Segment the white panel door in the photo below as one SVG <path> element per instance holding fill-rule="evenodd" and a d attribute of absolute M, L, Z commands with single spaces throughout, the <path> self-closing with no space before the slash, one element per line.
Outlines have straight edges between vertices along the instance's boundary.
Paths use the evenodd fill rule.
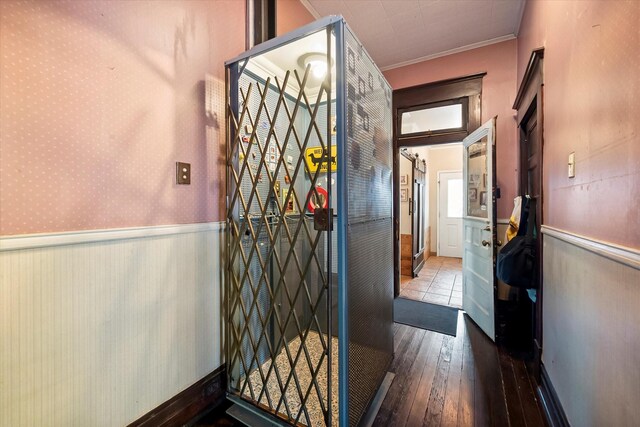
<path fill-rule="evenodd" d="M 438 256 L 453 257 L 461 258 L 463 253 L 462 246 L 462 235 L 463 229 L 462 225 L 463 209 L 463 188 L 462 171 L 443 172 L 438 172 L 438 190 Z"/>
<path fill-rule="evenodd" d="M 480 127 L 463 141 L 464 149 L 463 176 L 464 189 L 463 248 L 463 307 L 466 312 L 491 339 L 495 341 L 494 303 L 495 287 L 496 227 L 495 200 L 495 117 Z"/>

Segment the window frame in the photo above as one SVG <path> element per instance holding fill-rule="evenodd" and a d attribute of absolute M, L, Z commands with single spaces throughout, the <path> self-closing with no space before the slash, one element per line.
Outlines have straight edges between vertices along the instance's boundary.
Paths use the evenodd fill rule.
<path fill-rule="evenodd" d="M 397 120 L 398 138 L 404 141 L 411 138 L 430 137 L 440 135 L 445 135 L 453 133 L 465 132 L 468 130 L 469 120 L 469 115 L 468 106 L 469 102 L 468 97 L 460 97 L 462 98 L 457 98 L 417 105 L 405 108 L 399 108 L 397 111 Z M 437 129 L 432 131 L 426 131 L 407 133 L 402 133 L 402 120 L 403 114 L 415 111 L 419 111 L 448 106 L 453 105 L 461 105 L 461 127 Z"/>
<path fill-rule="evenodd" d="M 245 8 L 246 14 L 246 20 L 245 27 L 246 31 L 245 38 L 245 44 L 246 50 L 275 37 L 277 30 L 277 0 L 246 0 Z"/>

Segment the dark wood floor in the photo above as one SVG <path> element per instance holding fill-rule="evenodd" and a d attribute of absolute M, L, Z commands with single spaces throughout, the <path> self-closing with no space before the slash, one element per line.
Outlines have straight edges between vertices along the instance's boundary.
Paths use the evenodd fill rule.
<path fill-rule="evenodd" d="M 399 324 L 395 324 L 395 358 L 390 369 L 396 375 L 373 425 L 375 426 L 546 426 L 523 361 L 513 358 L 505 351 L 497 348 L 461 310 L 456 337 Z M 195 426 L 241 426 L 223 413 L 226 408 L 218 408 L 200 421 Z"/>
<path fill-rule="evenodd" d="M 380 426 L 546 426 L 523 361 L 511 357 L 506 351 L 498 349 L 462 311 L 460 311 L 456 338 L 400 324 L 395 324 L 395 358 L 390 369 L 396 376 L 373 425 Z"/>
<path fill-rule="evenodd" d="M 194 427 L 244 427 L 246 426 L 226 414 L 226 410 L 231 406 L 231 401 L 226 401 L 220 405 L 203 417 L 194 423 L 190 423 L 188 424 Z"/>

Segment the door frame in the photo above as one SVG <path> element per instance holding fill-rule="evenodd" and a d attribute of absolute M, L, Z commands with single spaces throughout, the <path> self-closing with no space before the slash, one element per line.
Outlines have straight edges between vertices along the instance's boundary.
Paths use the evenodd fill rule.
<path fill-rule="evenodd" d="M 544 128 L 543 106 L 544 94 L 543 69 L 544 47 L 532 50 L 528 64 L 518 90 L 516 98 L 512 108 L 517 111 L 516 118 L 518 130 L 518 166 L 519 170 L 518 183 L 518 194 L 522 196 L 525 191 L 524 185 L 528 160 L 522 148 L 526 134 L 523 128 L 535 112 L 538 127 L 539 151 L 539 165 L 540 171 L 539 176 L 540 198 L 537 202 L 536 222 L 538 227 L 537 245 L 538 255 L 538 287 L 534 311 L 533 337 L 533 361 L 528 364 L 532 375 L 539 385 L 541 381 L 541 377 L 543 330 L 542 310 L 543 306 L 543 251 L 542 236 L 540 232 L 540 227 L 544 222 L 544 181 L 543 176 Z"/>
<path fill-rule="evenodd" d="M 440 180 L 441 182 L 440 175 L 443 173 L 459 173 L 462 175 L 463 172 L 461 168 L 460 170 L 446 170 L 438 171 L 436 179 L 437 180 L 436 195 L 436 211 L 437 215 L 436 232 L 436 255 L 440 257 L 440 237 L 439 233 L 440 229 Z M 464 197 L 464 193 L 462 196 Z"/>
<path fill-rule="evenodd" d="M 393 91 L 393 181 L 393 191 L 394 263 L 394 297 L 398 297 L 400 293 L 400 229 L 399 174 L 399 150 L 403 147 L 414 147 L 459 142 L 478 128 L 481 124 L 481 106 L 482 80 L 486 72 L 423 84 L 400 89 Z M 402 109 L 460 98 L 467 98 L 466 104 L 468 109 L 467 120 L 464 129 L 446 133 L 436 133 L 410 138 L 399 138 L 399 122 Z"/>
<path fill-rule="evenodd" d="M 409 205 L 409 220 L 411 224 L 412 259 L 412 277 L 417 277 L 417 273 L 424 266 L 424 252 L 427 246 L 424 246 L 420 252 L 416 253 L 416 241 L 415 237 L 416 233 L 416 226 L 415 215 L 416 209 L 412 207 L 415 202 L 415 192 L 416 170 L 420 170 L 420 162 L 424 171 L 420 171 L 424 174 L 425 178 L 423 184 L 423 188 L 428 182 L 426 176 L 426 163 L 425 159 L 420 158 L 418 154 L 411 154 L 402 148 L 398 153 L 411 163 L 411 181 L 407 188 L 410 188 L 411 194 L 408 200 Z M 424 219 L 424 203 L 420 209 L 420 214 Z M 422 195 L 422 201 L 424 202 L 424 193 Z M 422 261 L 416 261 L 419 257 Z M 422 231 L 424 237 L 424 228 Z"/>
<path fill-rule="evenodd" d="M 425 246 L 425 224 L 424 220 L 425 214 L 424 204 L 425 188 L 427 184 L 427 176 L 426 161 L 415 154 L 412 161 L 412 180 L 411 184 L 412 192 L 412 196 L 410 199 L 410 211 L 412 228 L 412 276 L 417 277 L 419 272 L 424 265 L 425 260 L 424 256 Z M 416 170 L 422 175 L 422 191 L 420 195 L 421 206 L 416 203 L 416 181 L 417 183 Z M 422 249 L 418 247 L 420 239 L 416 237 L 416 233 L 421 233 L 423 242 Z M 415 228 L 419 227 L 422 222 L 422 230 Z M 418 219 L 416 219 L 416 212 L 418 212 Z"/>

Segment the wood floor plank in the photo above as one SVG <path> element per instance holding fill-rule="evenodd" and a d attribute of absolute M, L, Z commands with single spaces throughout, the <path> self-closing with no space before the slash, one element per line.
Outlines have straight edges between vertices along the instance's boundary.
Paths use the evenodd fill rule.
<path fill-rule="evenodd" d="M 545 426 L 546 424 L 532 384 L 526 368 L 525 362 L 521 360 L 513 360 L 513 366 L 518 386 L 519 395 L 526 423 L 527 426 L 536 427 Z"/>
<path fill-rule="evenodd" d="M 471 319 L 465 315 L 465 322 L 473 353 L 475 369 L 474 386 L 474 395 L 475 425 L 509 425 L 509 420 L 497 347 Z"/>
<path fill-rule="evenodd" d="M 433 384 L 433 379 L 436 374 L 436 369 L 442 348 L 442 344 L 445 336 L 441 334 L 436 334 L 430 348 L 428 357 L 420 376 L 420 380 L 406 422 L 406 426 L 413 426 L 420 425 L 427 411 L 427 407 L 429 403 L 429 398 Z"/>
<path fill-rule="evenodd" d="M 442 339 L 437 336 L 438 334 L 433 332 L 427 331 L 423 340 L 416 359 L 411 368 L 411 372 L 403 390 L 399 403 L 394 409 L 389 425 L 398 426 L 402 426 L 406 425 L 416 394 L 425 365 L 429 362 L 430 356 L 433 360 L 433 353 L 438 354 Z M 434 352 L 433 348 L 434 346 L 439 347 Z"/>
<path fill-rule="evenodd" d="M 464 316 L 467 335 L 469 341 L 473 359 L 473 393 L 474 397 L 473 406 L 473 425 L 482 427 L 491 425 L 490 420 L 490 404 L 488 395 L 486 391 L 488 382 L 487 377 L 484 371 L 488 369 L 498 369 L 497 365 L 493 368 L 487 366 L 485 352 L 495 351 L 489 346 L 485 345 L 483 334 L 471 319 L 466 315 Z"/>
<path fill-rule="evenodd" d="M 510 425 L 517 426 L 525 426 L 526 424 L 518 390 L 515 374 L 513 369 L 512 360 L 505 352 L 500 351 L 499 354 L 500 369 L 501 371 L 507 409 Z"/>
<path fill-rule="evenodd" d="M 389 420 L 400 398 L 402 390 L 410 374 L 410 368 L 415 358 L 426 331 L 421 329 L 410 327 L 409 332 L 411 336 L 409 340 L 409 333 L 405 338 L 405 342 L 410 341 L 406 347 L 401 345 L 391 366 L 390 371 L 396 374 L 376 418 L 375 425 L 388 425 Z"/>
<path fill-rule="evenodd" d="M 505 395 L 504 382 L 500 366 L 498 350 L 494 343 L 485 336 L 486 341 L 491 347 L 491 351 L 487 351 L 489 358 L 487 365 L 482 369 L 487 376 L 487 394 L 489 402 L 490 418 L 492 425 L 509 425 L 509 418 Z"/>
<path fill-rule="evenodd" d="M 453 348 L 454 338 L 450 336 L 446 336 L 443 340 L 443 343 L 437 365 L 427 409 L 422 425 L 425 426 L 436 426 L 440 425 L 444 405 L 447 381 Z"/>
<path fill-rule="evenodd" d="M 397 353 L 400 344 L 403 340 L 406 334 L 410 331 L 411 327 L 410 327 L 406 325 L 402 325 L 398 324 L 399 326 L 397 333 L 394 336 L 394 352 Z"/>
<path fill-rule="evenodd" d="M 395 331 L 395 358 L 389 370 L 396 375 L 373 425 L 383 426 L 457 426 L 464 427 L 481 426 L 510 426 L 523 425 L 534 427 L 545 426 L 524 362 L 501 350 L 488 338 L 468 316 L 460 315 L 457 336 L 453 337 L 400 324 Z"/>
<path fill-rule="evenodd" d="M 458 326 L 455 338 L 453 344 L 453 348 L 449 370 L 449 375 L 447 380 L 445 398 L 441 422 L 440 425 L 450 427 L 456 426 L 458 417 L 458 409 L 460 405 L 460 397 L 464 344 L 465 337 L 464 332 L 464 322 L 460 320 L 461 314 L 458 320 Z"/>
<path fill-rule="evenodd" d="M 474 408 L 474 386 L 475 368 L 472 349 L 470 341 L 466 333 L 466 327 L 464 330 L 465 335 L 464 338 L 462 371 L 461 375 L 460 390 L 457 424 L 460 427 L 473 427 L 475 415 Z"/>

